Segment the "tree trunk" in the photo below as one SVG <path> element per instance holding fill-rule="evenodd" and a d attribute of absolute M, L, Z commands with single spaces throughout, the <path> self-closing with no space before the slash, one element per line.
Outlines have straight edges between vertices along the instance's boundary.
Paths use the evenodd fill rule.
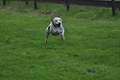
<path fill-rule="evenodd" d="M 115 16 L 116 14 L 116 9 L 115 4 L 115 0 L 112 0 L 112 16 Z"/>
<path fill-rule="evenodd" d="M 37 0 L 34 0 L 34 9 L 38 9 L 37 6 Z"/>
<path fill-rule="evenodd" d="M 25 4 L 28 5 L 28 0 L 25 0 Z"/>
<path fill-rule="evenodd" d="M 6 3 L 6 0 L 3 0 L 3 4 L 5 7 Z"/>

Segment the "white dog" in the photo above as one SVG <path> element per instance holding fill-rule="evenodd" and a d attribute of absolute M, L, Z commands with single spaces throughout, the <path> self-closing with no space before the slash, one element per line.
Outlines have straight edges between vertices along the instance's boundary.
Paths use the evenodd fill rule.
<path fill-rule="evenodd" d="M 45 42 L 47 43 L 48 42 L 48 38 L 49 34 L 55 35 L 54 36 L 62 34 L 61 35 L 62 40 L 65 40 L 64 33 L 64 29 L 62 23 L 62 19 L 60 17 L 56 17 L 54 18 L 53 18 L 51 22 L 47 28 L 46 29 L 46 35 Z"/>

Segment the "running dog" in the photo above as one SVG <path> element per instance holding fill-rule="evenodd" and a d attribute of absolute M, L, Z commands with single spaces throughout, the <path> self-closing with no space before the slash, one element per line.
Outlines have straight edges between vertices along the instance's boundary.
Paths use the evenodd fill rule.
<path fill-rule="evenodd" d="M 54 18 L 53 18 L 49 25 L 46 29 L 46 34 L 45 41 L 47 44 L 48 40 L 48 36 L 51 34 L 55 36 L 60 35 L 61 35 L 61 39 L 64 40 L 65 40 L 64 33 L 64 28 L 62 24 L 62 20 L 59 16 Z"/>

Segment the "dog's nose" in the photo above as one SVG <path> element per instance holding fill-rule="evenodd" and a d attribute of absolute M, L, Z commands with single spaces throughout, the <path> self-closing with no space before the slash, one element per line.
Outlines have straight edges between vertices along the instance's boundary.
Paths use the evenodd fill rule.
<path fill-rule="evenodd" d="M 58 23 L 58 25 L 61 25 L 61 23 Z"/>
<path fill-rule="evenodd" d="M 60 27 L 61 23 L 58 23 L 57 26 Z"/>

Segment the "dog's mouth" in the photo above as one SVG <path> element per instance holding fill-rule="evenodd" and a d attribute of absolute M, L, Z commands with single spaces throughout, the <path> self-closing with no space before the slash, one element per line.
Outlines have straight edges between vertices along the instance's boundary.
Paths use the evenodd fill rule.
<path fill-rule="evenodd" d="M 60 27 L 61 23 L 58 23 L 57 26 Z"/>

